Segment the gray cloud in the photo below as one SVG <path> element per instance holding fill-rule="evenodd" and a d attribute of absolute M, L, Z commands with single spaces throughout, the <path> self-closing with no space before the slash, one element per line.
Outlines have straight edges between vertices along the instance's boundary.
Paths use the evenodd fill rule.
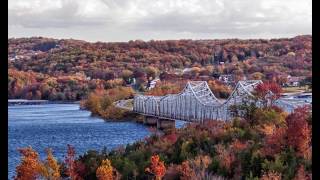
<path fill-rule="evenodd" d="M 9 25 L 19 25 L 25 28 L 66 28 L 74 26 L 101 25 L 105 23 L 100 20 L 93 18 L 86 17 L 78 13 L 79 11 L 80 5 L 71 1 L 63 2 L 61 7 L 54 8 L 50 8 L 44 11 L 37 12 L 33 12 L 33 8 L 22 8 L 10 9 L 8 14 L 9 18 Z"/>
<path fill-rule="evenodd" d="M 31 36 L 35 34 L 53 37 L 62 38 L 70 37 L 83 39 L 91 41 L 126 41 L 132 39 L 171 39 L 192 38 L 196 39 L 203 38 L 223 37 L 236 38 L 291 36 L 301 34 L 311 34 L 311 0 L 304 2 L 297 0 L 284 0 L 280 1 L 262 0 L 174 0 L 91 0 L 90 3 L 85 0 L 57 0 L 52 3 L 52 1 L 26 0 L 9 0 L 9 36 Z"/>

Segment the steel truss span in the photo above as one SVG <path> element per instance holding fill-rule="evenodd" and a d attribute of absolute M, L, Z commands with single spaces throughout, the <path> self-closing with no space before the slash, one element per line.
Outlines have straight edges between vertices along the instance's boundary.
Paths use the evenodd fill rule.
<path fill-rule="evenodd" d="M 240 105 L 246 102 L 252 101 L 253 94 L 252 93 L 255 87 L 259 84 L 264 83 L 260 80 L 249 80 L 245 81 L 239 81 L 234 90 L 226 101 L 222 102 L 214 96 L 206 81 L 189 81 L 182 92 L 178 94 L 169 94 L 165 96 L 150 96 L 138 95 L 134 97 L 134 101 L 133 110 L 134 112 L 148 116 L 153 116 L 165 119 L 179 120 L 195 122 L 202 122 L 205 120 L 229 120 L 233 117 L 229 106 L 236 105 Z M 274 102 L 274 105 L 282 108 L 288 112 L 292 112 L 296 107 L 312 104 L 297 100 L 291 100 L 282 98 Z M 259 107 L 263 106 L 261 102 L 257 100 L 256 105 Z M 273 94 L 270 90 L 268 94 Z"/>
<path fill-rule="evenodd" d="M 150 96 L 138 95 L 134 97 L 134 102 L 133 111 L 137 113 L 149 116 L 155 116 L 161 118 L 168 119 L 189 121 L 196 122 L 202 122 L 207 119 L 228 120 L 231 118 L 231 113 L 229 109 L 230 105 L 238 105 L 242 104 L 244 100 L 250 100 L 249 97 L 253 97 L 252 92 L 256 86 L 263 82 L 259 80 L 249 80 L 247 81 L 239 81 L 236 86 L 234 90 L 226 101 L 222 102 L 216 98 L 210 89 L 206 81 L 192 81 L 188 82 L 186 86 L 182 92 L 178 94 L 169 94 L 165 96 Z"/>

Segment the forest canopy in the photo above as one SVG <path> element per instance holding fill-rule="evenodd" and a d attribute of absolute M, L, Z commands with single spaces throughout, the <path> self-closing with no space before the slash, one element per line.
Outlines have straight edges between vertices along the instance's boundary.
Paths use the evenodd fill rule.
<path fill-rule="evenodd" d="M 163 41 L 153 40 L 147 42 L 138 40 L 134 41 L 113 43 L 104 43 L 100 42 L 92 43 L 70 39 L 55 39 L 39 37 L 25 38 L 9 38 L 8 61 L 9 69 L 8 86 L 9 98 L 45 99 L 56 100 L 81 100 L 97 87 L 107 89 L 120 85 L 124 86 L 135 82 L 139 88 L 147 84 L 150 80 L 160 77 L 178 77 L 186 80 L 192 80 L 203 77 L 213 79 L 225 74 L 231 74 L 235 76 L 235 80 L 240 80 L 246 77 L 250 79 L 258 79 L 273 80 L 281 83 L 288 75 L 295 76 L 312 77 L 312 35 L 305 35 L 292 38 L 272 39 L 268 40 L 260 39 L 241 40 L 237 39 L 213 40 L 167 40 Z"/>

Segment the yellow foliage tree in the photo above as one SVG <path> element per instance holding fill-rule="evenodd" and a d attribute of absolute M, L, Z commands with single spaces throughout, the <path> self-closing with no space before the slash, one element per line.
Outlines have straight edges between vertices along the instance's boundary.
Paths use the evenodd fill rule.
<path fill-rule="evenodd" d="M 47 149 L 46 151 L 47 153 L 47 157 L 46 161 L 42 167 L 41 170 L 41 174 L 44 178 L 52 180 L 56 180 L 60 179 L 60 174 L 59 170 L 60 166 L 58 165 L 57 161 L 52 154 L 52 150 L 51 149 Z"/>
<path fill-rule="evenodd" d="M 87 99 L 84 104 L 84 106 L 90 110 L 93 114 L 99 114 L 100 105 L 100 101 L 101 97 L 95 93 L 90 93 Z"/>
<path fill-rule="evenodd" d="M 103 160 L 101 166 L 97 168 L 96 173 L 96 175 L 99 180 L 112 180 L 114 179 L 113 172 L 113 168 L 111 164 L 110 160 L 106 159 L 107 160 Z"/>

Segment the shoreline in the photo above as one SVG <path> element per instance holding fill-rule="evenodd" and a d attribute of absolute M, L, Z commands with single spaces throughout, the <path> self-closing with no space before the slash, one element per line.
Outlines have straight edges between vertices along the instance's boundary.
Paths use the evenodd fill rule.
<path fill-rule="evenodd" d="M 141 116 L 142 115 L 132 113 L 132 112 L 127 110 L 128 112 L 120 119 L 107 119 L 97 114 L 93 114 L 89 109 L 84 108 L 80 106 L 80 101 L 60 101 L 40 100 L 36 100 L 16 99 L 8 99 L 8 106 L 30 105 L 52 104 L 78 104 L 79 106 L 79 110 L 83 110 L 88 111 L 91 113 L 90 116 L 99 118 L 106 122 L 110 122 L 114 123 L 119 122 L 131 122 L 144 125 L 146 127 L 156 127 L 156 126 L 145 124 Z"/>
<path fill-rule="evenodd" d="M 40 99 L 42 100 L 35 100 L 19 99 L 8 99 L 8 106 L 21 105 L 30 105 L 47 104 L 80 104 L 80 101 L 55 101 Z"/>
<path fill-rule="evenodd" d="M 104 120 L 106 122 L 134 122 L 139 124 L 143 124 L 147 126 L 147 127 L 151 127 L 143 123 L 143 121 L 136 117 L 132 116 L 124 116 L 123 118 L 119 119 L 106 119 L 100 116 L 101 115 L 93 114 L 90 110 L 83 108 L 80 107 L 80 110 L 85 110 L 90 112 L 92 114 L 89 116 L 100 118 Z M 137 115 L 135 116 L 140 116 L 138 115 Z"/>

